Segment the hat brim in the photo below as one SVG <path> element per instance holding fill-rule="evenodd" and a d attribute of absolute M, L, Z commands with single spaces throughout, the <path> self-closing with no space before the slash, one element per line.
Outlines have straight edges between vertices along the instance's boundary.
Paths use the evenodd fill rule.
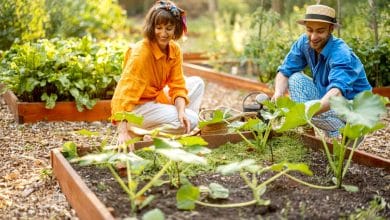
<path fill-rule="evenodd" d="M 327 21 L 320 19 L 301 19 L 296 22 L 301 25 L 305 25 L 305 22 L 310 21 L 317 22 L 321 22 L 326 23 L 333 24 L 335 28 L 337 28 L 341 27 L 341 25 L 337 23 L 332 23 L 334 22 Z"/>

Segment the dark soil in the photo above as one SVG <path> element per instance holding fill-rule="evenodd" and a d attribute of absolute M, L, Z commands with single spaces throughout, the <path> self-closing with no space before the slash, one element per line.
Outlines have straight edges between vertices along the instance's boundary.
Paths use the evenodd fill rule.
<path fill-rule="evenodd" d="M 197 219 L 201 220 L 208 219 L 262 219 L 337 219 L 347 217 L 357 213 L 357 209 L 367 209 L 376 195 L 380 196 L 388 202 L 390 201 L 390 175 L 382 169 L 365 167 L 357 164 L 352 164 L 345 178 L 344 184 L 359 186 L 359 192 L 353 193 L 341 189 L 329 190 L 320 190 L 301 185 L 283 176 L 267 186 L 267 192 L 263 195 L 263 199 L 271 199 L 271 206 L 249 206 L 241 208 L 211 208 L 198 205 L 194 211 L 181 211 L 176 208 L 176 189 L 166 184 L 160 187 L 153 188 L 149 193 L 156 196 L 154 201 L 137 215 L 141 217 L 147 211 L 158 207 L 165 215 L 166 219 Z M 113 215 L 118 218 L 124 218 L 129 216 L 130 208 L 127 196 L 114 180 L 109 171 L 103 168 L 89 167 L 81 167 L 74 165 L 77 171 L 91 189 L 103 203 L 113 211 Z M 230 192 L 229 198 L 225 200 L 202 200 L 211 203 L 217 203 L 222 204 L 242 202 L 253 200 L 250 189 L 246 187 L 239 175 L 231 176 L 222 176 L 218 174 L 207 173 L 191 178 L 191 182 L 196 186 L 207 185 L 212 182 L 216 182 L 228 188 Z M 310 152 L 308 155 L 310 167 L 315 174 L 311 177 L 294 173 L 293 175 L 311 183 L 321 185 L 331 185 L 331 175 L 326 173 L 327 160 L 321 152 Z M 378 214 L 386 219 L 390 219 L 390 212 L 389 205 Z M 263 181 L 271 175 L 269 172 L 268 176 L 263 176 L 260 181 Z"/>

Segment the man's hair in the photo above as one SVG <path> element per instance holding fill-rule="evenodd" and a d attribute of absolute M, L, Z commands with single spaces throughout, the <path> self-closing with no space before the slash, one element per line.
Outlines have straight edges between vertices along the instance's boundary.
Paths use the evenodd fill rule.
<path fill-rule="evenodd" d="M 145 37 L 152 41 L 156 40 L 155 39 L 155 26 L 161 24 L 170 24 L 174 25 L 175 30 L 174 31 L 174 37 L 172 37 L 176 40 L 181 38 L 183 34 L 183 24 L 181 18 L 173 15 L 171 11 L 165 8 L 159 7 L 156 3 L 149 11 L 146 16 L 146 17 L 143 29 L 143 33 Z"/>

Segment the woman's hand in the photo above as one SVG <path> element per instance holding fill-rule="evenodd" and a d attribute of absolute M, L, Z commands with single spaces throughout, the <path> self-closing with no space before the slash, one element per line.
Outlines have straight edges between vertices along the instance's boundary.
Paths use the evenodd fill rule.
<path fill-rule="evenodd" d="M 118 136 L 118 143 L 119 145 L 126 144 L 126 142 L 132 139 L 132 138 L 128 130 L 127 126 L 127 122 L 120 122 L 118 126 L 118 131 L 119 135 Z M 130 149 L 130 151 L 134 151 L 134 145 L 132 144 L 128 146 Z"/>
<path fill-rule="evenodd" d="M 178 118 L 182 126 L 185 130 L 185 133 L 189 133 L 191 129 L 191 125 L 190 120 L 186 117 L 185 112 L 185 99 L 182 97 L 177 97 L 175 100 L 175 105 L 177 109 L 178 113 Z"/>

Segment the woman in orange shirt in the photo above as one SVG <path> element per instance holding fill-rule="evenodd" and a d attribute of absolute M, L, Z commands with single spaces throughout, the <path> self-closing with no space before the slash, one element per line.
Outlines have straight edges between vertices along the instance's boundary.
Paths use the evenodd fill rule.
<path fill-rule="evenodd" d="M 174 40 L 180 39 L 186 30 L 186 23 L 184 11 L 168 0 L 160 0 L 155 3 L 147 14 L 144 26 L 144 39 L 138 42 L 127 51 L 125 56 L 123 72 L 116 88 L 114 94 L 111 104 L 112 108 L 112 114 L 125 111 L 141 114 L 144 118 L 142 128 L 151 129 L 165 125 L 169 125 L 170 129 L 164 131 L 171 133 L 188 133 L 198 125 L 198 114 L 204 90 L 204 82 L 198 77 L 192 77 L 184 78 L 182 66 L 182 54 L 179 46 Z M 134 126 L 124 121 L 118 124 L 119 140 L 119 145 L 132 138 L 128 127 Z"/>

